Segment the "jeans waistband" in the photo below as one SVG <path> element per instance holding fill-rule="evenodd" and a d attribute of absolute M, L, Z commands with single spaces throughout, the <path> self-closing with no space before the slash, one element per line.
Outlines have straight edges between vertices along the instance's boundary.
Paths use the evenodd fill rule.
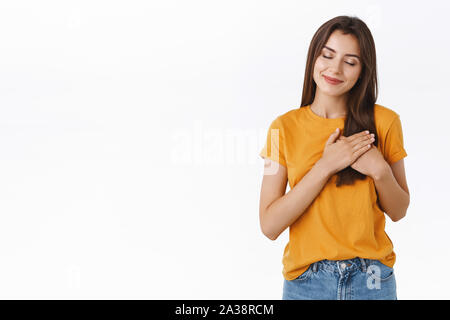
<path fill-rule="evenodd" d="M 322 268 L 331 271 L 337 271 L 341 272 L 345 270 L 352 270 L 359 269 L 363 272 L 366 272 L 367 268 L 371 263 L 374 259 L 369 259 L 358 257 L 355 258 L 342 260 L 329 260 L 325 259 L 312 263 L 312 271 L 316 273 L 319 268 Z"/>

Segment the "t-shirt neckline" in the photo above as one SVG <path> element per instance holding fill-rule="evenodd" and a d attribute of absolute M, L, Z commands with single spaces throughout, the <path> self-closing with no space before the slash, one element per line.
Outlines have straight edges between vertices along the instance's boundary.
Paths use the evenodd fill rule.
<path fill-rule="evenodd" d="M 312 119 L 326 125 L 332 125 L 341 124 L 345 121 L 345 117 L 337 118 L 325 118 L 318 115 L 314 113 L 311 109 L 311 105 L 308 105 L 304 108 L 306 108 L 307 113 L 310 117 Z"/>

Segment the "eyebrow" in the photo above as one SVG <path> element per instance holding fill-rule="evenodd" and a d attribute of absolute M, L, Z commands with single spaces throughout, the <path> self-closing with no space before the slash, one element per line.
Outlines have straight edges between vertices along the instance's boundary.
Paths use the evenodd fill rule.
<path fill-rule="evenodd" d="M 359 58 L 357 59 L 361 60 L 359 56 L 355 54 L 345 54 L 345 56 L 349 56 Z M 325 46 L 323 47 L 326 48 L 331 51 L 335 53 L 337 52 L 333 49 L 329 47 Z"/>

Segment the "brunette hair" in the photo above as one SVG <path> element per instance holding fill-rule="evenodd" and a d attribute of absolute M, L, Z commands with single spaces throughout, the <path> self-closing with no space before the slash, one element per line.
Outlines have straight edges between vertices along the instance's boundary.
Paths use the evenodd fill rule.
<path fill-rule="evenodd" d="M 343 16 L 338 16 L 322 24 L 312 38 L 308 52 L 305 73 L 301 103 L 301 107 L 312 104 L 315 96 L 316 88 L 316 84 L 313 79 L 314 64 L 331 34 L 336 30 L 340 30 L 344 34 L 351 34 L 355 36 L 359 43 L 362 68 L 360 76 L 358 80 L 348 93 L 347 108 L 347 113 L 344 128 L 342 135 L 347 136 L 366 130 L 375 134 L 374 146 L 378 146 L 378 139 L 376 131 L 374 115 L 374 106 L 378 92 L 375 44 L 371 32 L 365 23 L 357 17 Z M 359 172 L 348 166 L 337 173 L 337 177 L 336 186 L 354 184 L 355 179 L 364 180 L 367 176 Z"/>

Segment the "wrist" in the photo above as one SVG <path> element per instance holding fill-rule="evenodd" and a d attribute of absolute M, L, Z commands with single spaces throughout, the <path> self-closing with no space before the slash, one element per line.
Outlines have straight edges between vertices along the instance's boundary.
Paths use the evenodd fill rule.
<path fill-rule="evenodd" d="M 327 179 L 331 177 L 334 174 L 328 165 L 325 164 L 321 158 L 315 163 L 314 168 L 318 171 L 321 176 Z"/>

